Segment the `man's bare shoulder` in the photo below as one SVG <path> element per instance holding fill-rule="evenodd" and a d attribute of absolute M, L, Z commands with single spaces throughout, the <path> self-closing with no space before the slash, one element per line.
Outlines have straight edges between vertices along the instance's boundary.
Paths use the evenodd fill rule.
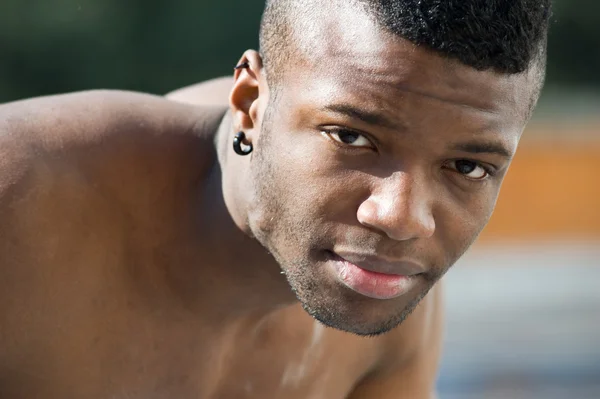
<path fill-rule="evenodd" d="M 191 106 L 168 101 L 161 97 L 139 93 L 116 91 L 91 91 L 36 98 L 0 105 L 0 134 L 2 158 L 2 169 L 14 168 L 16 163 L 24 167 L 23 163 L 37 164 L 51 161 L 55 163 L 74 162 L 80 167 L 98 166 L 97 172 L 114 169 L 113 165 L 133 167 L 138 164 L 143 165 L 161 160 L 163 168 L 176 167 L 187 160 L 202 163 L 204 153 L 212 149 L 213 136 L 223 115 L 224 109 Z"/>
<path fill-rule="evenodd" d="M 97 90 L 34 98 L 0 105 L 0 132 L 3 136 L 18 134 L 20 139 L 30 143 L 43 144 L 48 151 L 66 145 L 78 145 L 97 142 L 113 135 L 121 135 L 126 131 L 131 135 L 140 135 L 157 136 L 163 134 L 174 134 L 193 133 L 197 136 L 210 135 L 210 129 L 216 127 L 225 109 L 214 107 L 193 107 L 189 105 L 167 101 L 162 97 L 141 93 L 106 90 Z"/>
<path fill-rule="evenodd" d="M 0 262 L 7 264 L 9 258 L 21 264 L 31 246 L 47 247 L 52 240 L 64 242 L 56 250 L 68 248 L 64 243 L 78 240 L 90 230 L 99 235 L 103 231 L 123 229 L 126 220 L 132 225 L 175 206 L 174 200 L 190 195 L 213 162 L 213 136 L 224 111 L 179 104 L 151 95 L 112 91 L 95 91 L 37 98 L 0 105 L 0 216 L 3 226 L 0 232 Z M 40 260 L 44 250 L 36 252 Z"/>
<path fill-rule="evenodd" d="M 137 262 L 168 262 L 165 256 L 156 257 L 155 252 L 176 253 L 174 236 L 188 238 L 182 231 L 192 222 L 201 183 L 214 161 L 213 136 L 225 111 L 178 104 L 160 97 L 126 92 L 94 91 L 24 100 L 0 106 L 0 292 L 0 381 L 6 379 L 6 370 L 21 362 L 28 349 L 40 354 L 34 361 L 42 364 L 55 348 L 63 348 L 53 336 L 57 328 L 74 331 L 73 336 L 80 337 L 73 326 L 92 325 L 98 321 L 92 299 L 97 298 L 104 303 L 114 296 L 120 298 L 127 294 L 122 286 L 123 270 Z M 85 320 L 82 324 L 72 323 L 75 319 Z"/>

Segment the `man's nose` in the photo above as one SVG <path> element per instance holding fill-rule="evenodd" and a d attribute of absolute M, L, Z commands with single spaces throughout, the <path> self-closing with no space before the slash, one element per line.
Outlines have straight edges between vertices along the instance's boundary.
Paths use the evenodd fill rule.
<path fill-rule="evenodd" d="M 406 173 L 396 173 L 378 182 L 373 188 L 371 195 L 360 206 L 357 213 L 358 221 L 365 226 L 379 231 L 385 234 L 390 238 L 398 241 L 402 241 L 419 238 L 429 238 L 435 233 L 435 222 L 432 212 L 432 203 L 433 199 L 429 188 L 424 184 L 415 180 Z"/>

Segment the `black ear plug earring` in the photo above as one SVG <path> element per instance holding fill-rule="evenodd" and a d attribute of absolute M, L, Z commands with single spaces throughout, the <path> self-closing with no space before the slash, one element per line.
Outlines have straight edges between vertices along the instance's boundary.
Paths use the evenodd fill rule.
<path fill-rule="evenodd" d="M 233 141 L 233 148 L 236 154 L 240 155 L 245 156 L 249 154 L 253 151 L 253 146 L 250 144 L 245 145 L 245 148 L 242 148 L 242 144 L 245 139 L 245 132 L 239 132 L 235 134 Z M 248 69 L 250 66 L 248 62 L 244 62 L 233 68 L 236 70 Z"/>
<path fill-rule="evenodd" d="M 233 141 L 233 148 L 236 154 L 244 156 L 249 154 L 253 151 L 253 147 L 252 144 L 244 144 L 245 148 L 242 148 L 242 143 L 245 139 L 246 137 L 244 132 L 239 132 L 235 134 Z"/>

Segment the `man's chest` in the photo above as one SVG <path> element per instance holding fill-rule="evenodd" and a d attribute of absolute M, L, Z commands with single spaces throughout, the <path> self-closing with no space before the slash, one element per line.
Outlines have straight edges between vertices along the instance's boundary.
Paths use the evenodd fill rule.
<path fill-rule="evenodd" d="M 0 365 L 0 397 L 22 398 L 73 397 L 128 399 L 175 398 L 325 398 L 330 399 L 345 398 L 375 363 L 377 350 L 374 341 L 359 338 L 325 328 L 301 312 L 294 312 L 284 323 L 272 322 L 237 327 L 232 330 L 207 332 L 198 324 L 185 319 L 153 320 L 133 314 L 105 315 L 102 324 L 88 316 L 53 333 L 48 341 L 37 341 L 21 364 L 9 370 Z M 93 328 L 82 328 L 89 323 Z M 300 319 L 293 323 L 294 316 Z"/>
<path fill-rule="evenodd" d="M 277 331 L 266 332 L 248 331 L 249 339 L 243 340 L 222 364 L 223 370 L 210 397 L 219 398 L 345 398 L 366 373 L 372 369 L 376 358 L 373 342 L 364 341 L 326 328 L 317 322 L 310 320 L 307 324 L 299 323 L 297 330 L 291 330 L 289 325 Z"/>

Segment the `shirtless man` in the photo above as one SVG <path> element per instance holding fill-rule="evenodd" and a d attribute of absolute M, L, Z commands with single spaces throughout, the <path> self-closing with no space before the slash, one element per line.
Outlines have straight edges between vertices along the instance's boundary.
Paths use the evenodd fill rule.
<path fill-rule="evenodd" d="M 440 350 L 442 315 L 440 294 L 434 285 L 473 242 L 490 217 L 502 182 L 543 82 L 549 3 L 542 1 L 428 1 L 274 0 L 268 5 L 261 34 L 261 52 L 245 52 L 232 82 L 222 81 L 173 93 L 174 101 L 143 94 L 104 91 L 79 93 L 16 102 L 0 106 L 0 398 L 179 398 L 327 398 L 426 399 L 433 395 Z"/>

